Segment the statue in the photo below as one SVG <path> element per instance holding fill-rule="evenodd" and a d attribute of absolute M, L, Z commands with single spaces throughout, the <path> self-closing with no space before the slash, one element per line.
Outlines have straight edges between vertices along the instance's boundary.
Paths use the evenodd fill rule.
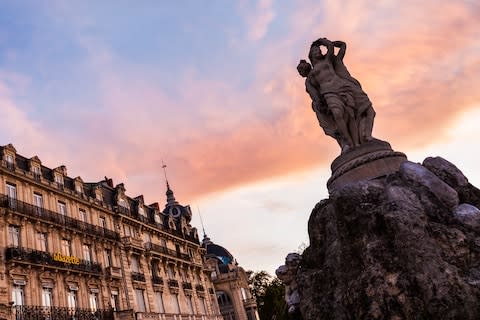
<path fill-rule="evenodd" d="M 299 307 L 300 303 L 300 298 L 297 285 L 296 278 L 297 270 L 299 266 L 301 257 L 298 253 L 289 253 L 285 260 L 285 265 L 280 266 L 275 272 L 278 278 L 284 283 L 285 287 L 285 300 L 287 304 L 289 317 L 293 320 L 303 320 Z"/>
<path fill-rule="evenodd" d="M 301 60 L 297 68 L 300 75 L 305 78 L 306 89 L 312 100 L 312 107 L 316 114 L 320 125 L 326 134 L 336 139 L 344 153 L 362 144 L 372 140 L 372 132 L 375 113 L 368 97 L 357 80 L 351 76 L 343 62 L 343 58 L 346 52 L 346 44 L 340 40 L 332 42 L 325 38 L 320 38 L 312 43 L 309 54 L 310 64 L 305 60 Z M 320 46 L 324 46 L 328 49 L 324 55 L 321 50 Z M 335 46 L 339 48 L 338 54 L 333 53 Z"/>

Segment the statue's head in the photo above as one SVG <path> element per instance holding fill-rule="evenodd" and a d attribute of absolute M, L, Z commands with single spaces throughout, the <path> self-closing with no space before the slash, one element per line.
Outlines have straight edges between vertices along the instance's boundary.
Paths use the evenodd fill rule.
<path fill-rule="evenodd" d="M 302 59 L 299 63 L 297 67 L 297 70 L 302 77 L 307 77 L 312 68 L 311 66 L 306 60 Z"/>
<path fill-rule="evenodd" d="M 308 56 L 313 66 L 317 61 L 318 61 L 324 58 L 324 56 L 318 43 L 314 42 L 315 43 L 312 43 Z"/>

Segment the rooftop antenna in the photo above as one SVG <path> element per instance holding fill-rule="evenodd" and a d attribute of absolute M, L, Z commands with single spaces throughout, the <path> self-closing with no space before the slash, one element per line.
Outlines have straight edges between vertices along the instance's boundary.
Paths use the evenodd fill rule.
<path fill-rule="evenodd" d="M 203 221 L 200 211 L 199 207 L 197 205 L 197 210 L 199 215 L 202 228 L 204 236 L 204 238 L 207 237 L 206 234 Z"/>
<path fill-rule="evenodd" d="M 164 172 L 165 182 L 166 180 L 167 189 L 170 189 L 167 176 L 166 169 L 167 165 L 164 164 L 163 159 L 162 161 L 162 167 Z"/>

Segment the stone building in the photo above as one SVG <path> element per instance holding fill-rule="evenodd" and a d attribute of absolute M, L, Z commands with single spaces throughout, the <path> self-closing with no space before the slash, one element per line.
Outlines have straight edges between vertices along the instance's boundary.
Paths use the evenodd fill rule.
<path fill-rule="evenodd" d="M 240 267 L 230 252 L 223 247 L 214 243 L 205 235 L 201 245 L 207 250 L 206 259 L 206 263 L 211 271 L 211 278 L 215 287 L 218 303 L 222 315 L 225 320 L 259 320 L 257 309 L 256 300 L 252 297 L 248 282 L 248 277 L 244 269 Z"/>
<path fill-rule="evenodd" d="M 163 210 L 158 203 L 147 204 L 143 196 L 129 197 L 123 184 L 114 185 L 110 178 L 94 183 L 86 183 L 79 177 L 69 177 L 65 165 L 50 169 L 43 165 L 38 157 L 26 158 L 18 154 L 13 146 L 9 145 L 0 148 L 0 319 L 100 319 L 176 319 L 221 319 L 213 284 L 209 278 L 211 271 L 204 266 L 205 249 L 200 246 L 197 231 L 190 223 L 192 213 L 189 206 L 183 206 L 176 201 L 173 192 L 167 182 L 167 201 Z"/>

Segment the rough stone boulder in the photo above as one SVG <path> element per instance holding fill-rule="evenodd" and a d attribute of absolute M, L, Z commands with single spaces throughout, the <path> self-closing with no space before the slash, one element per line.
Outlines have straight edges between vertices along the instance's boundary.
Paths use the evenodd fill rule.
<path fill-rule="evenodd" d="M 309 222 L 310 246 L 305 250 L 297 277 L 300 299 L 300 308 L 306 320 L 344 319 L 480 319 L 480 209 L 480 190 L 472 186 L 459 170 L 452 164 L 442 158 L 428 158 L 422 165 L 409 162 L 402 164 L 399 172 L 382 178 L 350 184 L 332 193 L 329 198 L 319 202 L 313 210 Z"/>

